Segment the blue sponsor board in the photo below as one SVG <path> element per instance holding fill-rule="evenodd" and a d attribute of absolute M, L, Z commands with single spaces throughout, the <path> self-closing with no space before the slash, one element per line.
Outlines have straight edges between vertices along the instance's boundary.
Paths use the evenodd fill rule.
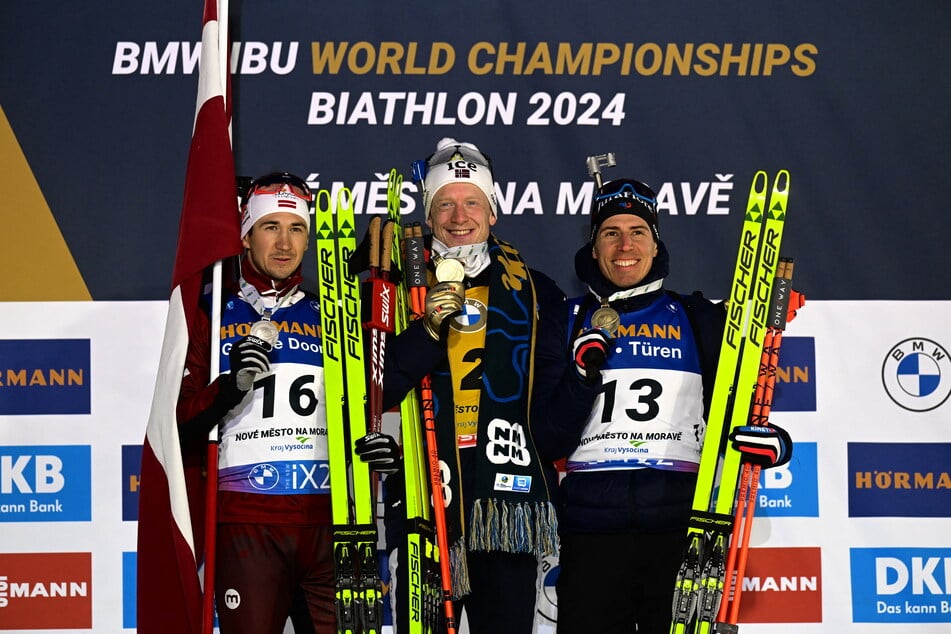
<path fill-rule="evenodd" d="M 850 550 L 853 622 L 908 623 L 951 623 L 951 548 L 856 548 Z"/>
<path fill-rule="evenodd" d="M 0 522 L 46 522 L 91 521 L 91 449 L 89 445 L 77 446 L 0 446 L 0 481 L 5 485 L 0 491 Z"/>
<path fill-rule="evenodd" d="M 777 366 L 777 375 L 771 407 L 771 411 L 816 411 L 815 341 L 813 337 L 791 337 L 783 336 Z"/>
<path fill-rule="evenodd" d="M 817 446 L 816 442 L 795 442 L 793 456 L 790 462 L 780 467 L 761 470 L 756 503 L 757 507 L 756 515 L 774 517 L 786 516 L 805 517 L 819 517 L 818 501 Z"/>
<path fill-rule="evenodd" d="M 848 443 L 848 493 L 850 517 L 951 517 L 951 443 Z"/>
<path fill-rule="evenodd" d="M 122 552 L 122 625 L 124 629 L 135 629 L 137 626 L 137 609 L 136 605 L 137 587 L 137 552 Z"/>
<path fill-rule="evenodd" d="M 140 472 L 141 463 L 142 445 L 125 445 L 121 447 L 122 511 L 122 521 L 138 521 L 138 511 Z"/>
<path fill-rule="evenodd" d="M 50 339 L 46 340 L 0 340 L 0 415 L 89 414 L 91 401 L 90 378 L 90 343 L 88 339 Z"/>

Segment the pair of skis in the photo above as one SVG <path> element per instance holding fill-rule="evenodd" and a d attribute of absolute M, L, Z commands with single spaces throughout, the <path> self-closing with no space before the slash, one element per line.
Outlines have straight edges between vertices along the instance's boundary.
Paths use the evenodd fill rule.
<path fill-rule="evenodd" d="M 356 247 L 353 199 L 349 190 L 341 189 L 335 201 L 329 191 L 318 191 L 315 199 L 317 267 L 320 302 L 330 476 L 335 576 L 335 608 L 338 634 L 379 634 L 382 630 L 382 589 L 378 571 L 378 537 L 373 489 L 374 482 L 367 464 L 355 455 L 353 442 L 367 433 L 366 415 L 367 391 L 364 364 L 359 279 L 350 269 L 349 260 Z M 376 394 L 375 384 L 370 390 Z"/>
<path fill-rule="evenodd" d="M 436 449 L 433 401 L 429 378 L 425 376 L 419 390 L 408 393 L 401 403 L 401 432 L 404 451 L 404 480 L 406 496 L 406 543 L 408 571 L 401 571 L 401 582 L 408 585 L 408 605 L 401 607 L 407 611 L 410 634 L 430 633 L 438 630 L 439 619 L 443 615 L 447 634 L 455 634 L 456 628 L 453 610 L 449 551 L 446 529 L 440 465 Z M 409 325 L 410 320 L 422 317 L 428 283 L 422 227 L 416 223 L 403 228 L 400 213 L 402 177 L 393 169 L 388 178 L 388 222 L 394 234 L 392 253 L 394 266 L 402 268 L 402 282 L 397 287 L 395 330 L 398 335 Z"/>
<path fill-rule="evenodd" d="M 741 463 L 741 454 L 728 445 L 727 438 L 736 426 L 767 423 L 782 332 L 787 322 L 792 295 L 801 306 L 801 297 L 791 289 L 792 262 L 779 257 L 790 187 L 789 171 L 781 170 L 774 177 L 771 192 L 767 173 L 759 170 L 754 176 L 746 209 L 733 280 L 727 303 L 727 319 L 722 342 L 688 531 L 685 556 L 677 576 L 672 609 L 671 634 L 736 632 L 740 594 L 760 468 Z M 742 485 L 738 496 L 737 485 L 742 471 Z"/>

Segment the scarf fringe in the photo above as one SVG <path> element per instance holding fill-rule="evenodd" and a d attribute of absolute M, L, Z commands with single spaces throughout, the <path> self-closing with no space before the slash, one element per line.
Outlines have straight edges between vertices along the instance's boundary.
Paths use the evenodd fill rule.
<path fill-rule="evenodd" d="M 467 565 L 465 542 L 464 538 L 462 536 L 453 543 L 450 554 L 450 569 L 452 580 L 452 595 L 453 600 L 458 600 L 470 593 L 471 589 Z"/>
<path fill-rule="evenodd" d="M 515 553 L 530 553 L 539 558 L 555 553 L 557 549 L 557 516 L 553 505 L 546 501 L 519 503 L 514 504 L 490 498 L 474 500 L 468 534 L 468 546 L 471 551 L 497 551 Z"/>

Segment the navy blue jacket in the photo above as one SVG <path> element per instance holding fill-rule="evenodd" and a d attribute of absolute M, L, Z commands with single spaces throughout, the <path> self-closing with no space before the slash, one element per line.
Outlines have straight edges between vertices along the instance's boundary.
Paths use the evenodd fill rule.
<path fill-rule="evenodd" d="M 686 530 L 696 478 L 694 473 L 642 468 L 629 470 L 570 473 L 562 480 L 559 523 L 562 531 L 581 532 L 609 532 Z M 543 458 L 554 461 L 567 457 L 578 447 L 584 426 L 601 388 L 600 379 L 593 385 L 586 384 L 576 372 L 570 351 L 568 307 L 566 301 L 560 310 L 547 310 L 541 315 L 536 342 L 536 366 L 532 412 L 532 427 L 536 445 Z M 666 295 L 672 295 L 685 307 L 697 344 L 703 375 L 705 417 L 708 411 L 725 320 L 724 305 L 706 300 L 700 293 L 683 296 L 661 289 L 614 302 L 610 305 L 620 313 L 638 310 Z M 603 277 L 591 255 L 591 247 L 588 243 L 577 252 L 575 266 L 578 277 L 603 298 L 620 290 Z M 642 285 L 667 277 L 670 258 L 662 241 L 651 270 Z"/>
<path fill-rule="evenodd" d="M 384 367 L 383 396 L 384 411 L 396 406 L 408 392 L 419 385 L 423 377 L 437 370 L 447 370 L 448 362 L 445 342 L 435 342 L 425 331 L 422 320 L 414 320 L 399 336 L 389 336 L 386 345 L 386 359 Z M 403 542 L 404 527 L 401 504 L 405 495 L 403 473 L 388 475 L 385 481 L 384 502 L 386 506 L 385 517 L 387 550 Z M 565 294 L 549 276 L 530 268 L 540 315 L 544 315 L 550 309 L 560 309 L 564 306 Z M 473 499 L 474 478 L 470 475 L 475 466 L 473 450 L 461 453 L 461 464 L 463 497 L 469 500 Z M 557 504 L 557 474 L 552 463 L 542 464 L 552 501 Z M 488 284 L 489 270 L 473 278 L 468 278 L 463 282 L 468 287 Z"/>

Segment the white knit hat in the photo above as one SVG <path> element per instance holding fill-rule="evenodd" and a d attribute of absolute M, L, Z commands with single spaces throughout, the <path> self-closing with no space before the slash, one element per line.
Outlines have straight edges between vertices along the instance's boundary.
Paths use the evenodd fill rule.
<path fill-rule="evenodd" d="M 497 202 L 490 159 L 471 143 L 459 142 L 452 138 L 444 138 L 437 143 L 436 150 L 426 161 L 426 174 L 422 184 L 422 193 L 425 216 L 429 217 L 432 200 L 439 189 L 448 184 L 455 183 L 470 183 L 479 187 L 489 200 L 492 214 L 497 216 Z"/>
<path fill-rule="evenodd" d="M 241 237 L 243 238 L 259 220 L 266 216 L 276 213 L 285 212 L 294 214 L 302 218 L 306 224 L 309 235 L 310 230 L 310 211 L 308 202 L 295 193 L 288 191 L 280 191 L 269 193 L 252 191 L 248 198 L 247 203 L 242 210 L 241 219 Z"/>

